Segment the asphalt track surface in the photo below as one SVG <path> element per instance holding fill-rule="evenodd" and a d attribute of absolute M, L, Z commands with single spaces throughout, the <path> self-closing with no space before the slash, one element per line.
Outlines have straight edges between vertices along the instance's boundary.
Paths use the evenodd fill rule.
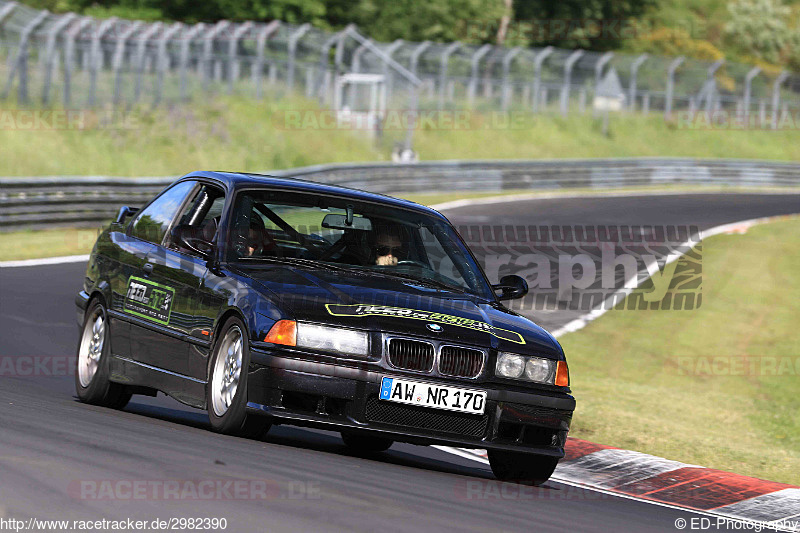
<path fill-rule="evenodd" d="M 137 397 L 121 412 L 81 404 L 75 400 L 72 375 L 0 376 L 0 518 L 79 520 L 144 520 L 197 517 L 227 518 L 228 531 L 296 531 L 327 530 L 386 531 L 442 530 L 472 531 L 507 530 L 568 531 L 675 531 L 675 519 L 697 517 L 690 512 L 607 495 L 550 481 L 540 490 L 495 482 L 488 467 L 432 448 L 398 444 L 385 454 L 355 456 L 347 450 L 335 433 L 280 426 L 258 441 L 212 434 L 204 412 L 190 409 L 167 397 L 149 398 Z M 454 223 L 589 224 L 693 224 L 705 228 L 751 218 L 800 212 L 800 195 L 708 194 L 524 201 L 464 207 L 446 212 Z M 73 299 L 84 273 L 83 263 L 0 269 L 0 364 L 23 357 L 73 357 L 78 337 Z M 256 499 L 165 499 L 155 487 L 142 499 L 128 498 L 121 481 L 160 487 L 163 480 L 180 481 L 185 488 L 206 481 L 251 480 L 244 490 Z M 91 490 L 114 486 L 117 499 L 95 500 Z M 549 326 L 558 326 L 559 318 L 551 315 Z M 580 391 L 574 391 L 579 402 L 576 416 L 580 416 Z"/>

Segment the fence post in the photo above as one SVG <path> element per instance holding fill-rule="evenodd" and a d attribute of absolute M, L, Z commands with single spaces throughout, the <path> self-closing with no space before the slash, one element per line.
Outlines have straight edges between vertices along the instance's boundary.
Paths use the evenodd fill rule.
<path fill-rule="evenodd" d="M 114 76 L 114 94 L 113 101 L 114 105 L 118 105 L 121 95 L 121 68 L 124 60 L 125 50 L 128 41 L 134 33 L 140 29 L 144 24 L 140 21 L 134 21 L 132 25 L 117 38 L 112 65 Z"/>
<path fill-rule="evenodd" d="M 630 70 L 630 79 L 628 101 L 628 109 L 630 112 L 634 112 L 636 107 L 637 85 L 637 81 L 638 71 L 640 67 L 648 58 L 648 54 L 641 54 L 632 62 Z"/>
<path fill-rule="evenodd" d="M 228 74 L 228 93 L 231 94 L 233 92 L 235 79 L 238 77 L 238 65 L 237 52 L 238 43 L 243 37 L 253 26 L 253 22 L 249 21 L 245 22 L 235 29 L 229 41 L 229 46 L 228 53 L 229 57 Z"/>
<path fill-rule="evenodd" d="M 777 77 L 773 85 L 772 100 L 772 129 L 775 130 L 778 126 L 778 117 L 780 98 L 780 87 L 785 80 L 789 78 L 789 73 L 786 71 L 782 71 Z"/>
<path fill-rule="evenodd" d="M 9 18 L 18 5 L 18 2 L 13 1 L 4 5 L 0 10 L 0 27 L 2 26 L 7 18 Z"/>
<path fill-rule="evenodd" d="M 328 91 L 328 84 L 330 65 L 329 58 L 331 48 L 341 40 L 347 33 L 343 31 L 340 31 L 328 38 L 320 47 L 320 63 L 319 67 L 320 73 L 320 78 L 318 84 L 318 93 L 323 104 Z"/>
<path fill-rule="evenodd" d="M 364 53 L 368 50 L 366 43 L 362 43 L 357 47 L 352 56 L 351 61 L 351 69 L 353 73 L 359 73 L 361 69 L 361 58 Z"/>
<path fill-rule="evenodd" d="M 157 64 L 156 65 L 157 75 L 154 99 L 154 105 L 158 105 L 161 101 L 163 90 L 163 84 L 165 72 L 168 68 L 169 58 L 167 51 L 167 46 L 170 40 L 180 31 L 185 27 L 182 23 L 176 23 L 163 33 L 158 42 Z"/>
<path fill-rule="evenodd" d="M 510 82 L 509 78 L 510 74 L 510 65 L 514 58 L 522 51 L 522 47 L 515 47 L 505 53 L 502 59 L 502 71 L 503 75 L 501 99 L 501 107 L 502 111 L 506 111 L 510 101 Z"/>
<path fill-rule="evenodd" d="M 209 88 L 209 83 L 213 73 L 213 42 L 217 35 L 224 30 L 230 25 L 229 21 L 223 20 L 217 22 L 203 37 L 203 56 L 202 63 L 203 67 L 202 71 L 203 89 L 206 92 Z"/>
<path fill-rule="evenodd" d="M 64 105 L 68 107 L 71 103 L 71 86 L 74 57 L 75 39 L 94 20 L 89 17 L 84 17 L 78 24 L 73 26 L 66 31 L 66 40 L 64 64 Z"/>
<path fill-rule="evenodd" d="M 743 98 L 743 112 L 746 128 L 749 128 L 749 123 L 750 107 L 752 91 L 752 81 L 761 71 L 761 67 L 754 67 L 745 75 L 745 84 Z"/>
<path fill-rule="evenodd" d="M 433 44 L 429 41 L 424 41 L 418 45 L 412 53 L 410 60 L 410 71 L 416 76 L 418 76 L 418 67 L 419 59 L 424 52 Z"/>
<path fill-rule="evenodd" d="M 52 72 L 54 65 L 55 49 L 57 40 L 62 31 L 78 16 L 73 13 L 69 13 L 60 17 L 58 21 L 52 26 L 48 32 L 44 59 L 43 64 L 43 72 L 44 78 L 42 92 L 42 103 L 46 105 L 49 101 L 50 90 L 52 78 Z"/>
<path fill-rule="evenodd" d="M 489 44 L 485 44 L 473 53 L 470 60 L 471 64 L 470 79 L 468 83 L 468 105 L 470 108 L 474 108 L 474 104 L 477 87 L 479 71 L 479 63 L 484 56 L 492 50 L 493 46 Z"/>
<path fill-rule="evenodd" d="M 716 90 L 716 81 L 714 77 L 718 69 L 725 63 L 725 59 L 721 59 L 714 62 L 707 70 L 707 81 L 706 83 L 708 88 L 706 98 L 706 112 L 709 116 L 710 121 L 710 116 L 714 108 L 715 102 L 714 98 Z"/>
<path fill-rule="evenodd" d="M 607 52 L 602 55 L 599 59 L 595 65 L 594 70 L 595 77 L 594 80 L 594 93 L 596 96 L 597 90 L 601 82 L 602 72 L 604 67 L 614 56 L 613 52 Z M 594 108 L 593 112 L 593 116 L 597 117 L 599 113 L 599 108 Z"/>
<path fill-rule="evenodd" d="M 101 44 L 101 40 L 111 29 L 118 21 L 117 17 L 111 17 L 101 23 L 92 36 L 92 40 L 90 54 L 90 85 L 88 99 L 88 106 L 94 106 L 96 101 L 96 92 L 98 71 L 102 66 L 103 58 Z"/>
<path fill-rule="evenodd" d="M 14 76 L 18 72 L 20 77 L 19 90 L 19 99 L 20 103 L 26 103 L 28 94 L 27 89 L 27 76 L 28 44 L 30 36 L 45 20 L 50 13 L 47 11 L 42 11 L 24 27 L 21 33 L 19 43 L 19 48 L 15 60 L 12 64 L 5 87 L 2 94 L 2 98 L 6 99 L 10 92 Z"/>
<path fill-rule="evenodd" d="M 447 73 L 449 62 L 449 57 L 461 47 L 463 43 L 457 42 L 451 43 L 445 48 L 440 57 L 440 70 L 439 93 L 439 111 L 443 110 L 446 96 Z"/>
<path fill-rule="evenodd" d="M 401 39 L 397 39 L 387 47 L 385 51 L 387 58 L 384 59 L 383 64 L 383 71 L 385 87 L 383 95 L 386 100 L 389 99 L 393 90 L 393 82 L 394 76 L 390 71 L 387 59 L 392 59 L 395 52 L 403 45 L 405 41 Z"/>
<path fill-rule="evenodd" d="M 548 46 L 538 52 L 534 58 L 534 76 L 532 100 L 532 110 L 535 114 L 539 110 L 540 102 L 539 94 L 541 90 L 541 75 L 542 65 L 549 55 L 551 55 L 554 50 L 552 46 Z"/>
<path fill-rule="evenodd" d="M 665 100 L 665 120 L 671 119 L 672 115 L 673 101 L 674 93 L 675 73 L 678 67 L 681 65 L 685 58 L 682 56 L 676 58 L 669 64 L 667 74 L 667 82 Z"/>
<path fill-rule="evenodd" d="M 572 69 L 575 63 L 583 54 L 583 50 L 577 50 L 572 52 L 565 62 L 564 69 L 564 79 L 561 91 L 560 100 L 560 108 L 562 116 L 566 116 L 568 112 Z"/>
<path fill-rule="evenodd" d="M 288 57 L 288 62 L 287 85 L 290 90 L 293 89 L 295 74 L 296 52 L 297 44 L 300 38 L 310 30 L 311 26 L 308 22 L 302 25 L 290 35 L 287 45 Z"/>
<path fill-rule="evenodd" d="M 257 99 L 262 99 L 263 68 L 266 43 L 269 38 L 277 31 L 281 24 L 279 20 L 275 20 L 260 29 L 257 36 L 256 53 L 256 63 L 252 73 L 254 81 Z"/>
<path fill-rule="evenodd" d="M 148 43 L 162 27 L 164 23 L 156 22 L 150 26 L 147 30 L 140 35 L 137 42 L 138 45 L 136 59 L 136 76 L 134 98 L 134 102 L 138 102 L 141 92 L 145 68 Z"/>
<path fill-rule="evenodd" d="M 180 92 L 180 98 L 183 102 L 188 100 L 187 91 L 187 71 L 192 42 L 206 27 L 206 23 L 198 23 L 186 32 L 181 38 L 181 46 L 179 62 Z"/>

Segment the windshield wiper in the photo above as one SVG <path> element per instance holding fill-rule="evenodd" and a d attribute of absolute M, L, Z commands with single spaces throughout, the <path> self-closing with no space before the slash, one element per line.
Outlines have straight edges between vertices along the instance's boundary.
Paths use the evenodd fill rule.
<path fill-rule="evenodd" d="M 456 286 L 437 280 L 429 278 L 421 278 L 411 275 L 402 273 L 379 270 L 369 270 L 369 272 L 373 272 L 388 277 L 397 277 L 415 282 L 422 285 L 431 286 L 435 288 L 442 288 L 448 290 L 454 290 L 461 293 L 467 293 L 468 291 L 462 287 Z"/>

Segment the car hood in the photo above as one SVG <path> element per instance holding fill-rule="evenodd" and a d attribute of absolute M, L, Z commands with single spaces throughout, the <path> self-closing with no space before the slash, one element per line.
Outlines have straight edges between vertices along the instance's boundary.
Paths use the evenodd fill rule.
<path fill-rule="evenodd" d="M 494 302 L 488 302 L 480 298 L 418 284 L 411 280 L 358 271 L 332 270 L 281 265 L 236 268 L 240 273 L 254 280 L 256 286 L 295 319 L 391 333 L 411 335 L 438 340 L 485 347 L 529 355 L 537 355 L 561 358 L 561 348 L 548 332 L 531 321 L 512 312 Z"/>

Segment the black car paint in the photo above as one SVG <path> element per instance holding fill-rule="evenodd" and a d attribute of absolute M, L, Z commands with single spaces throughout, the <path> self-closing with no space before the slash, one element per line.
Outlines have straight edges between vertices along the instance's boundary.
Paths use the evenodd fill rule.
<path fill-rule="evenodd" d="M 505 351 L 565 361 L 561 347 L 551 335 L 529 320 L 507 309 L 498 301 L 456 291 L 450 291 L 384 275 L 276 261 L 250 265 L 223 261 L 231 207 L 238 190 L 259 187 L 351 198 L 416 211 L 445 220 L 438 212 L 411 202 L 370 193 L 298 180 L 228 173 L 200 172 L 180 178 L 218 186 L 227 194 L 212 256 L 204 259 L 140 240 L 130 235 L 131 218 L 126 224 L 111 224 L 99 237 L 89 261 L 83 289 L 76 298 L 79 324 L 91 297 L 101 297 L 107 305 L 111 335 L 110 380 L 133 386 L 138 393 L 161 391 L 193 407 L 205 408 L 209 358 L 215 336 L 226 319 L 233 314 L 243 319 L 249 334 L 251 354 L 248 382 L 248 411 L 273 416 L 275 421 L 333 429 L 363 429 L 388 434 L 392 439 L 423 444 L 446 443 L 470 447 L 508 449 L 561 457 L 575 402 L 568 388 L 533 384 L 493 376 L 497 353 Z M 481 439 L 369 423 L 364 417 L 365 401 L 377 394 L 380 378 L 386 375 L 486 389 L 488 429 Z M 475 379 L 435 377 L 391 367 L 381 356 L 381 335 L 387 333 L 489 349 L 489 357 L 480 376 Z M 372 355 L 365 360 L 278 346 L 262 342 L 271 326 L 281 318 L 370 330 Z M 524 343 L 514 342 L 478 329 L 446 324 L 433 333 L 425 321 L 375 314 L 347 317 L 333 315 L 325 304 L 390 306 L 472 319 L 522 336 Z M 124 298 L 131 275 L 174 287 L 173 318 L 167 326 L 125 312 Z M 553 443 L 522 443 L 520 438 L 502 438 L 501 423 L 509 422 L 553 430 Z M 285 403 L 285 395 L 304 394 L 318 402 L 314 408 L 301 409 Z"/>

